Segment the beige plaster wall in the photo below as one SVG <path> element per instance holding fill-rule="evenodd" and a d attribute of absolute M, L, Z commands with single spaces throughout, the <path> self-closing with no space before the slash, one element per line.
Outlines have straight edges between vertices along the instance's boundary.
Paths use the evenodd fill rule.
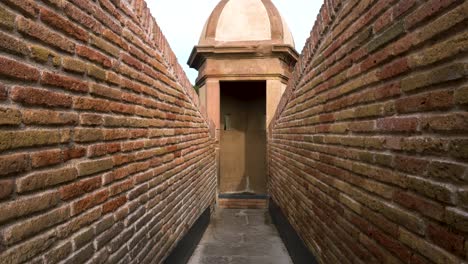
<path fill-rule="evenodd" d="M 213 78 L 220 78 L 237 77 L 241 78 L 246 76 L 251 77 L 256 77 L 265 80 L 277 76 L 279 77 L 284 76 L 289 76 L 290 74 L 285 64 L 277 58 L 270 57 L 246 58 L 231 58 L 228 56 L 221 58 L 211 58 L 207 59 L 204 65 L 200 70 L 199 75 L 202 76 L 207 76 Z"/>
<path fill-rule="evenodd" d="M 266 104 L 267 109 L 266 126 L 268 127 L 271 121 L 275 114 L 277 107 L 286 88 L 286 84 L 285 84 L 278 79 L 273 79 L 271 80 L 267 80 L 267 106 Z"/>
<path fill-rule="evenodd" d="M 272 40 L 271 30 L 271 26 L 268 13 L 263 3 L 259 0 L 237 0 L 233 1 L 231 0 L 226 5 L 222 12 L 218 22 L 215 39 L 217 41 L 243 41 L 266 40 Z"/>

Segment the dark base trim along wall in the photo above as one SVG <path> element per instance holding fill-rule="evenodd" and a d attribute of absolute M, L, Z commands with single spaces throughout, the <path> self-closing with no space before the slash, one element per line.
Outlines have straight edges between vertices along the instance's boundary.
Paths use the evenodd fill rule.
<path fill-rule="evenodd" d="M 208 207 L 195 223 L 184 237 L 177 245 L 165 261 L 164 264 L 186 264 L 190 258 L 193 254 L 195 250 L 207 228 L 210 222 L 211 213 L 210 212 L 210 207 Z"/>
<path fill-rule="evenodd" d="M 306 246 L 286 218 L 279 207 L 275 203 L 272 199 L 270 199 L 269 206 L 269 212 L 272 218 L 273 222 L 278 230 L 283 241 L 292 259 L 294 264 L 314 264 L 318 263 L 315 257 Z"/>

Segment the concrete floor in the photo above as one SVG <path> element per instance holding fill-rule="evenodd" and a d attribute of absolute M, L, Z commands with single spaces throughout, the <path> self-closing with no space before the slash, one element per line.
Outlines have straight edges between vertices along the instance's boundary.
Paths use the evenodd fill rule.
<path fill-rule="evenodd" d="M 267 210 L 260 209 L 250 210 L 226 209 L 218 209 L 212 218 L 211 222 L 195 252 L 188 263 L 191 264 L 292 264 L 292 261 L 275 227 L 272 223 Z"/>

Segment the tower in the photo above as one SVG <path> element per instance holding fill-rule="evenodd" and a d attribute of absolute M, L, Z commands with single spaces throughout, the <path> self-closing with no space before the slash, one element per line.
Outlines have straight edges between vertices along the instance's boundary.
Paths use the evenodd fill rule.
<path fill-rule="evenodd" d="M 222 0 L 215 8 L 205 25 L 198 45 L 193 48 L 188 64 L 199 71 L 196 84 L 199 88 L 200 104 L 206 108 L 208 115 L 215 123 L 218 142 L 218 190 L 220 194 L 250 193 L 262 195 L 267 195 L 266 176 L 266 129 L 272 119 L 298 57 L 291 32 L 277 9 L 270 0 Z"/>

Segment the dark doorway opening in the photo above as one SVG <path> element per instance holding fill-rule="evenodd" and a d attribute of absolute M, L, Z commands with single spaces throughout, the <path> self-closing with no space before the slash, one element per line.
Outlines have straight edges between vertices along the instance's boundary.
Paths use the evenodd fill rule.
<path fill-rule="evenodd" d="M 266 81 L 238 81 L 234 82 L 220 82 L 221 100 L 221 104 L 220 163 L 219 193 L 224 194 L 231 194 L 235 193 L 246 194 L 266 194 L 267 190 L 266 167 Z"/>

